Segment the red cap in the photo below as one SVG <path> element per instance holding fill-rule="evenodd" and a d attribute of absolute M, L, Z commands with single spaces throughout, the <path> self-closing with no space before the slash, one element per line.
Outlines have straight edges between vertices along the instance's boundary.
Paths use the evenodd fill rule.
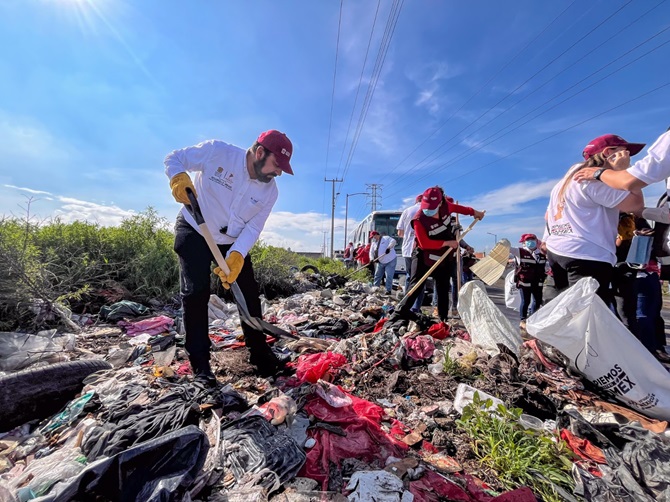
<path fill-rule="evenodd" d="M 372 230 L 374 231 L 371 231 L 369 235 L 369 239 L 371 239 L 375 236 L 380 235 L 379 232 Z"/>
<path fill-rule="evenodd" d="M 294 174 L 290 165 L 290 161 L 293 149 L 292 144 L 286 134 L 276 130 L 269 130 L 260 134 L 257 140 L 258 143 L 275 155 L 277 161 L 280 169 L 285 172 L 292 175 Z"/>
<path fill-rule="evenodd" d="M 424 209 L 435 210 L 440 204 L 444 198 L 444 193 L 438 186 L 432 187 L 425 190 L 422 196 L 421 207 L 422 211 Z"/>
<path fill-rule="evenodd" d="M 420 194 L 418 195 L 417 195 L 415 199 L 415 203 L 421 202 L 423 195 L 424 194 Z"/>
<path fill-rule="evenodd" d="M 618 147 L 623 146 L 627 148 L 631 156 L 633 156 L 640 152 L 645 146 L 645 144 L 639 143 L 630 143 L 619 136 L 612 134 L 607 134 L 590 141 L 583 151 L 583 156 L 585 160 L 587 160 L 594 155 L 602 152 L 606 147 Z"/>
<path fill-rule="evenodd" d="M 521 243 L 527 240 L 532 239 L 537 240 L 537 236 L 535 234 L 529 233 L 527 234 L 523 234 L 519 242 Z"/>

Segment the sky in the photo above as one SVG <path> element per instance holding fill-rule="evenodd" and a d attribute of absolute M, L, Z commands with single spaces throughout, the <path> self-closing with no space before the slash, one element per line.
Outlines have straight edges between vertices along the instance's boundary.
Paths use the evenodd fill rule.
<path fill-rule="evenodd" d="M 522 233 L 540 233 L 551 188 L 580 157 L 584 146 L 599 134 L 616 133 L 633 142 L 652 143 L 670 124 L 670 1 L 648 0 L 465 2 L 430 0 L 281 0 L 226 1 L 222 0 L 2 0 L 0 8 L 0 212 L 3 216 L 25 216 L 27 208 L 37 220 L 88 221 L 110 226 L 151 206 L 171 224 L 180 208 L 171 195 L 162 160 L 172 150 L 216 138 L 247 149 L 264 129 L 286 131 L 294 146 L 292 164 L 295 175 L 278 177 L 279 198 L 261 236 L 264 242 L 303 251 L 319 251 L 330 242 L 332 178 L 336 180 L 334 248 L 343 248 L 345 220 L 349 230 L 370 212 L 372 201 L 370 185 L 377 184 L 377 209 L 401 210 L 429 186 L 439 185 L 458 202 L 488 212 L 468 236 L 469 244 L 485 252 L 501 237 L 516 243 Z M 657 184 L 644 191 L 650 204 L 665 188 Z"/>

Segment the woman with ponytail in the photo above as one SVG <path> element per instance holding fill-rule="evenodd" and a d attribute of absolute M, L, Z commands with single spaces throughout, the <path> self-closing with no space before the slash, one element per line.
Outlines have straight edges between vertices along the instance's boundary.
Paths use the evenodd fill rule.
<path fill-rule="evenodd" d="M 553 188 L 545 217 L 546 223 L 545 245 L 556 288 L 560 291 L 574 284 L 583 277 L 594 277 L 599 283 L 598 294 L 608 306 L 614 305 L 610 285 L 616 260 L 616 241 L 619 212 L 635 213 L 639 215 L 643 209 L 644 200 L 640 190 L 629 191 L 615 189 L 597 181 L 574 181 L 573 176 L 584 168 L 596 168 L 597 177 L 607 170 L 622 171 L 630 167 L 630 157 L 640 152 L 645 144 L 626 142 L 623 138 L 611 134 L 598 137 L 589 143 L 583 151 L 584 162 L 573 165 L 559 183 Z"/>

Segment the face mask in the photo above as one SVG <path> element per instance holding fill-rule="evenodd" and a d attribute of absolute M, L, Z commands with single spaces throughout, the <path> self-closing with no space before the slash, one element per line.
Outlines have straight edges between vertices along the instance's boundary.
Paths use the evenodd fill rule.
<path fill-rule="evenodd" d="M 536 249 L 537 243 L 536 241 L 532 240 L 527 240 L 529 241 L 525 241 L 525 245 L 528 249 L 532 250 Z"/>
<path fill-rule="evenodd" d="M 430 217 L 436 215 L 439 209 L 440 208 L 437 208 L 432 210 L 428 209 L 423 209 L 423 214 Z"/>

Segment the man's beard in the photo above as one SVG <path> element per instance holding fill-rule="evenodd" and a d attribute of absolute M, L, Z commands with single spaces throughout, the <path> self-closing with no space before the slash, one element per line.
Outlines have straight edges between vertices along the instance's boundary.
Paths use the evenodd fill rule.
<path fill-rule="evenodd" d="M 266 161 L 266 157 L 259 160 L 253 161 L 253 168 L 257 178 L 257 180 L 263 183 L 268 183 L 273 180 L 276 175 L 272 174 L 269 175 L 262 172 L 262 169 Z"/>

